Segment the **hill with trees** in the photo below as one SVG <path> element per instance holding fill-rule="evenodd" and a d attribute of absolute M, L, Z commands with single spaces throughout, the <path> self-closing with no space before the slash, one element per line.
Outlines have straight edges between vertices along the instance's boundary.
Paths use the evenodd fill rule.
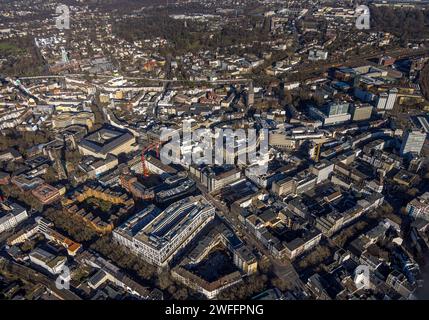
<path fill-rule="evenodd" d="M 401 44 L 405 46 L 410 40 L 415 40 L 422 39 L 422 41 L 429 38 L 429 12 L 422 10 L 410 8 L 400 8 L 382 7 L 370 6 L 371 18 L 371 27 L 376 29 L 378 31 L 387 32 L 391 33 L 400 38 Z"/>

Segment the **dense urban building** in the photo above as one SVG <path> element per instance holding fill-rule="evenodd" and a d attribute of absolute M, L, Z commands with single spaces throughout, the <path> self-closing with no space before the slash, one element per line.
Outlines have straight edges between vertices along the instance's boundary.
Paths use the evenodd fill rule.
<path fill-rule="evenodd" d="M 165 266 L 175 255 L 180 250 L 195 237 L 198 232 L 202 230 L 205 225 L 211 221 L 214 217 L 215 208 L 202 196 L 186 198 L 171 205 L 161 213 L 156 207 L 148 207 L 126 222 L 118 228 L 114 230 L 114 237 L 116 241 L 140 255 L 149 262 L 158 266 Z"/>
<path fill-rule="evenodd" d="M 14 228 L 21 222 L 28 218 L 28 214 L 26 209 L 16 203 L 8 202 L 4 202 L 0 204 L 0 233 L 1 233 Z"/>
<path fill-rule="evenodd" d="M 153 0 L 67 1 L 61 8 L 55 1 L 0 0 L 0 299 L 69 300 L 184 300 L 189 299 L 250 300 L 383 300 L 424 299 L 428 291 L 429 215 L 429 31 L 429 4 L 425 1 L 287 1 L 281 0 L 167 1 Z M 59 288 L 58 283 L 69 270 L 68 286 Z M 60 9 L 71 19 L 58 19 Z"/>

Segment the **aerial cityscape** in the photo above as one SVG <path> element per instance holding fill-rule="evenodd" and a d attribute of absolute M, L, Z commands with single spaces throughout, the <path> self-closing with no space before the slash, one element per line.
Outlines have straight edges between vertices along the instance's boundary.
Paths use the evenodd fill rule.
<path fill-rule="evenodd" d="M 429 300 L 429 0 L 105 0 L 0 0 L 0 300 L 135 300 L 166 301 L 189 300 L 243 300 L 255 303 L 265 300 Z"/>

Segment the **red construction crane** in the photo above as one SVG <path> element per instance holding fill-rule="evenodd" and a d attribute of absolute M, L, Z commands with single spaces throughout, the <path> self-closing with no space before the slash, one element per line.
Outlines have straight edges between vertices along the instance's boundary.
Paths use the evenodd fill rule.
<path fill-rule="evenodd" d="M 142 170 L 144 177 L 148 177 L 149 175 L 149 171 L 146 164 L 146 160 L 145 156 L 147 152 L 152 150 L 156 150 L 157 158 L 159 158 L 159 153 L 160 155 L 159 149 L 160 145 L 156 143 L 157 144 L 152 144 L 143 149 L 142 154 Z"/>

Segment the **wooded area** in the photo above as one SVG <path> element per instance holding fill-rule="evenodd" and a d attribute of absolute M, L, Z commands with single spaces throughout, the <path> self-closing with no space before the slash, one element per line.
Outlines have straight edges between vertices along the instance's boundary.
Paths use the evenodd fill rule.
<path fill-rule="evenodd" d="M 400 38 L 401 44 L 405 46 L 410 39 L 425 39 L 429 37 L 429 12 L 420 9 L 402 8 L 380 7 L 371 6 L 370 10 L 371 14 L 371 24 L 375 29 L 379 31 L 392 33 Z"/>

